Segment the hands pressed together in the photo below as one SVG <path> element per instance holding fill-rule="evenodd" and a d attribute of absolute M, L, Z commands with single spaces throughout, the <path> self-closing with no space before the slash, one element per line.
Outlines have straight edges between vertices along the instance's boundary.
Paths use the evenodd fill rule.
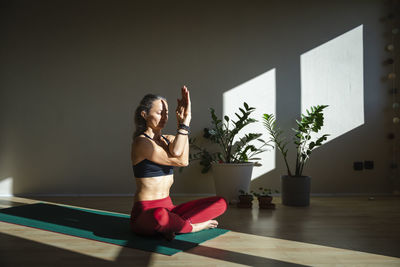
<path fill-rule="evenodd" d="M 181 89 L 182 98 L 181 99 L 177 99 L 177 104 L 176 113 L 178 126 L 179 128 L 179 124 L 184 124 L 187 126 L 189 126 L 191 119 L 191 103 L 190 98 L 189 91 L 185 85 Z"/>

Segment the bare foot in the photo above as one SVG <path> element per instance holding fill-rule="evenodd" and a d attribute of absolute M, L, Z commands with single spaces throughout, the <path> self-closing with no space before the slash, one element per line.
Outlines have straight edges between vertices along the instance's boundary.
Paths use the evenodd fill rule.
<path fill-rule="evenodd" d="M 192 224 L 193 230 L 192 228 L 192 232 L 196 232 L 207 229 L 216 228 L 218 226 L 218 222 L 215 220 L 210 220 L 208 221 L 204 221 L 206 222 Z"/>

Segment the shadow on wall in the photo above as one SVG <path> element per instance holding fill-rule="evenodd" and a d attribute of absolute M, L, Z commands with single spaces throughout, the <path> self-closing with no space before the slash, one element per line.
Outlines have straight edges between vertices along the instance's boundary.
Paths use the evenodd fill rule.
<path fill-rule="evenodd" d="M 305 114 L 307 109 L 314 105 L 329 105 L 328 110 L 324 112 L 325 124 L 318 135 L 313 135 L 312 141 L 325 134 L 330 134 L 328 142 L 340 137 L 364 124 L 363 51 L 363 26 L 361 25 L 301 55 L 301 62 L 299 66 L 301 75 L 301 96 L 298 100 L 301 104 L 301 112 Z M 267 113 L 276 115 L 275 98 L 276 93 L 275 74 L 279 69 L 273 69 L 224 93 L 224 114 L 233 117 L 235 110 L 244 101 L 257 108 L 256 119 L 262 121 L 262 114 Z M 262 166 L 254 169 L 252 180 L 256 179 L 271 172 L 275 169 L 275 151 L 260 154 Z M 245 127 L 245 133 L 266 132 L 261 122 Z M 294 133 L 291 128 L 284 133 L 290 144 Z M 289 160 L 293 160 L 296 151 L 293 146 L 289 154 Z M 269 139 L 269 135 L 265 133 L 262 138 Z M 287 171 L 277 174 L 272 174 L 278 177 Z M 326 160 L 330 157 L 323 156 L 326 166 Z M 258 186 L 264 183 L 257 181 Z M 329 153 L 333 150 L 324 149 Z M 300 119 L 300 114 L 296 117 Z M 278 157 L 281 158 L 280 151 Z"/>
<path fill-rule="evenodd" d="M 220 1 L 216 3 L 204 1 L 134 2 L 117 1 L 110 5 L 109 1 L 89 1 L 73 5 L 66 1 L 53 2 L 36 1 L 34 6 L 29 1 L 9 2 L 0 10 L 3 21 L 2 31 L 5 41 L 1 46 L 8 51 L 0 70 L 4 75 L 0 111 L 4 114 L 0 132 L 8 142 L 7 149 L 0 152 L 6 154 L 12 151 L 15 156 L 7 167 L 14 176 L 14 193 L 52 193 L 56 194 L 71 193 L 131 193 L 135 190 L 129 161 L 133 110 L 143 95 L 150 92 L 166 96 L 172 109 L 181 85 L 186 83 L 191 91 L 193 114 L 192 133 L 198 133 L 209 121 L 208 107 L 214 107 L 217 113 L 223 113 L 223 93 L 274 69 L 276 90 L 275 109 L 283 129 L 289 129 L 302 108 L 300 102 L 302 77 L 299 57 L 312 48 L 317 47 L 362 24 L 370 26 L 364 30 L 370 33 L 376 30 L 373 22 L 379 15 L 380 3 L 352 1 L 330 3 L 328 8 L 318 1 L 286 1 L 274 2 Z M 213 192 L 212 180 L 198 184 L 199 174 L 186 178 L 185 184 L 175 183 L 175 192 L 194 193 Z M 175 118 L 171 117 L 165 133 L 175 133 Z M 259 105 L 268 105 L 273 99 L 263 100 Z M 282 167 L 279 159 L 277 169 Z"/>
<path fill-rule="evenodd" d="M 329 107 L 324 113 L 324 125 L 317 137 L 313 136 L 312 141 L 325 134 L 330 134 L 328 142 L 329 142 L 364 124 L 363 59 L 363 29 L 361 25 L 301 55 L 301 62 L 299 66 L 301 75 L 301 96 L 298 100 L 301 104 L 301 113 L 306 114 L 306 110 L 312 106 L 321 105 L 328 105 Z M 223 116 L 227 115 L 232 118 L 237 109 L 244 101 L 257 108 L 252 117 L 260 121 L 258 123 L 247 126 L 237 140 L 248 133 L 264 133 L 262 138 L 266 140 L 270 138 L 262 124 L 262 118 L 264 113 L 273 114 L 279 121 L 283 120 L 276 113 L 276 100 L 277 88 L 275 80 L 276 74 L 280 70 L 272 69 L 228 91 L 223 93 Z M 275 169 L 275 153 L 267 153 L 260 154 L 262 166 L 253 170 L 253 180 Z M 284 136 L 294 136 L 291 128 Z M 300 114 L 294 113 L 299 119 Z"/>

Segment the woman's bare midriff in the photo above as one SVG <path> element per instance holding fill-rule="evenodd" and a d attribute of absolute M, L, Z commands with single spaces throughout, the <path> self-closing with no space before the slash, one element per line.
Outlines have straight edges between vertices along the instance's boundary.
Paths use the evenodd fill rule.
<path fill-rule="evenodd" d="M 173 174 L 170 175 L 154 177 L 140 178 L 136 178 L 136 191 L 134 199 L 135 202 L 138 201 L 156 200 L 165 198 L 169 196 L 170 189 L 173 183 Z"/>
<path fill-rule="evenodd" d="M 135 202 L 140 201 L 156 200 L 165 198 L 169 196 L 169 192 L 171 187 L 173 183 L 173 175 L 168 175 L 166 176 L 155 177 L 143 178 L 136 178 L 137 189 L 134 200 Z M 204 222 L 192 224 L 192 232 L 197 232 L 206 229 L 214 228 L 218 226 L 218 222 L 215 220 L 209 220 Z M 176 233 L 167 233 L 166 232 L 167 236 L 165 236 L 168 240 L 172 240 Z"/>

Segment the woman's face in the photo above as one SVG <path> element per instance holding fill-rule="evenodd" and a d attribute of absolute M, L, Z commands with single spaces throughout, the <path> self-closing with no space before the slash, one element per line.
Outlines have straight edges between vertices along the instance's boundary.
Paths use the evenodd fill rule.
<path fill-rule="evenodd" d="M 148 113 L 143 112 L 142 116 L 144 115 L 145 121 L 146 119 L 147 127 L 149 127 L 155 129 L 163 129 L 166 124 L 168 120 L 168 105 L 166 101 L 161 99 L 157 100 L 155 100 L 152 105 L 152 107 Z"/>

